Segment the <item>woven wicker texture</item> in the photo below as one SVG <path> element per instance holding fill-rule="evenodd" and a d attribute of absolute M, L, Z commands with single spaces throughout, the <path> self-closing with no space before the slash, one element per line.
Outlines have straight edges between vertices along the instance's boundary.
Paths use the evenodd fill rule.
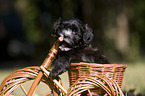
<path fill-rule="evenodd" d="M 80 78 L 69 88 L 67 96 L 81 96 L 79 95 L 84 96 L 101 96 L 105 95 L 105 96 L 109 95 L 110 96 L 124 96 L 120 88 L 116 82 L 110 79 L 105 76 L 88 76 L 87 78 L 83 77 L 85 78 Z"/>
<path fill-rule="evenodd" d="M 117 85 L 115 86 L 119 85 L 119 89 L 120 88 L 122 87 L 122 83 L 125 70 L 127 67 L 127 65 L 119 64 L 102 64 L 90 63 L 86 63 L 80 62 L 82 63 L 72 63 L 69 72 L 70 87 L 71 90 L 75 88 L 72 87 L 77 84 L 76 81 L 80 79 L 78 78 L 90 78 L 94 80 L 99 80 L 95 78 L 92 77 L 95 76 L 100 76 L 100 78 L 107 78 L 112 81 L 109 82 L 116 82 Z M 101 87 L 96 87 L 95 90 L 92 86 L 91 90 L 91 94 L 96 96 L 96 94 L 101 95 L 101 96 L 105 94 L 105 92 L 103 88 Z M 102 82 L 107 82 L 103 80 L 104 79 L 98 79 Z M 91 85 L 91 82 L 90 81 L 86 81 L 86 82 L 90 82 Z M 95 86 L 99 86 L 97 84 L 97 82 Z M 103 85 L 106 86 L 110 86 L 108 85 Z M 114 96 L 116 95 L 111 95 Z M 109 83 L 105 83 L 107 84 Z M 120 92 L 119 94 L 121 94 Z"/>
<path fill-rule="evenodd" d="M 27 67 L 22 69 L 18 69 L 20 70 L 15 71 L 7 77 L 5 78 L 1 84 L 0 89 L 0 96 L 10 96 L 11 93 L 19 86 L 23 83 L 28 82 L 26 81 L 34 80 L 38 74 L 40 70 L 40 67 L 34 66 L 32 67 Z M 51 79 L 45 76 L 43 76 L 41 80 L 42 83 L 43 81 L 46 85 L 50 86 L 51 90 L 55 90 L 55 92 L 58 92 L 56 93 L 60 94 L 60 90 L 58 88 L 53 82 Z"/>

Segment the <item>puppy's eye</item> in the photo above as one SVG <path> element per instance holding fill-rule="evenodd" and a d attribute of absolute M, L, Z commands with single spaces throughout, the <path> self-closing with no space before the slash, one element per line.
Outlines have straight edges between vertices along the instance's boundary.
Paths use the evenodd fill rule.
<path fill-rule="evenodd" d="M 77 35 L 77 32 L 73 31 L 73 34 L 76 35 Z"/>
<path fill-rule="evenodd" d="M 73 25 L 71 27 L 72 31 L 77 32 L 78 32 L 78 30 L 77 26 Z"/>

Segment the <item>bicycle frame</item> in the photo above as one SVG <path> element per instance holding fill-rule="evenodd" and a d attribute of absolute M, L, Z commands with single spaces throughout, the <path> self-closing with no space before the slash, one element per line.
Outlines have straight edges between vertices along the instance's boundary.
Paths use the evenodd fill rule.
<path fill-rule="evenodd" d="M 88 95 L 92 96 L 94 94 L 102 94 L 99 96 L 106 96 L 107 94 L 110 96 L 124 96 L 118 84 L 115 80 L 117 80 L 118 82 L 122 82 L 125 69 L 127 67 L 126 65 L 108 64 L 104 65 L 100 64 L 95 65 L 92 63 L 88 65 L 87 64 L 89 63 L 75 63 L 70 65 L 72 66 L 76 65 L 75 66 L 75 68 L 73 67 L 69 73 L 72 72 L 77 69 L 79 71 L 76 73 L 82 73 L 82 70 L 84 71 L 85 71 L 83 76 L 78 74 L 73 76 L 71 75 L 70 74 L 71 79 L 75 80 L 75 82 L 70 85 L 70 89 L 69 87 L 68 91 L 64 88 L 62 83 L 59 78 L 57 81 L 56 79 L 52 79 L 49 75 L 50 72 L 49 67 L 52 61 L 55 57 L 58 51 L 60 43 L 61 41 L 62 43 L 63 39 L 61 36 L 54 44 L 49 52 L 48 56 L 46 58 L 40 67 L 38 66 L 34 66 L 28 67 L 21 69 L 15 71 L 5 78 L 1 84 L 0 89 L 0 95 L 3 96 L 14 96 L 12 94 L 17 87 L 20 86 L 20 87 L 26 96 L 37 96 L 36 92 L 35 92 L 40 81 L 41 82 L 42 82 L 49 86 L 49 87 L 52 92 L 48 92 L 48 93 L 43 95 L 43 96 L 47 96 L 51 94 L 52 94 L 55 96 L 60 96 L 64 95 L 69 96 L 76 96 L 86 94 L 86 91 L 88 91 Z M 26 90 L 22 84 L 33 79 L 34 81 L 28 92 Z M 77 65 L 83 65 L 82 69 L 78 68 L 79 66 Z M 77 76 L 78 80 L 73 78 Z M 121 78 L 121 80 L 118 81 L 118 77 L 119 78 Z M 101 88 L 101 90 L 98 90 L 98 88 Z M 84 65 L 86 65 L 86 69 L 85 67 Z"/>
<path fill-rule="evenodd" d="M 61 38 L 60 36 L 58 39 L 52 47 L 48 55 L 40 67 L 42 71 L 39 72 L 30 89 L 27 95 L 28 96 L 32 96 L 38 85 L 43 75 L 43 72 L 49 76 L 49 72 L 45 69 L 48 69 L 51 63 L 55 57 L 58 51 L 60 42 L 64 41 L 63 40 L 62 36 Z M 55 78 L 53 81 L 56 85 L 58 85 L 59 88 L 66 94 L 67 94 L 67 90 L 62 86 L 60 84 Z"/>

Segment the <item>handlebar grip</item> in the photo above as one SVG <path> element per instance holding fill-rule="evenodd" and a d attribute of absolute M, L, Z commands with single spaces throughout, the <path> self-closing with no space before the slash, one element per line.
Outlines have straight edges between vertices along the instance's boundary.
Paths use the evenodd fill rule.
<path fill-rule="evenodd" d="M 58 53 L 60 43 L 63 41 L 63 37 L 59 37 L 50 50 L 47 57 L 46 58 L 41 66 L 42 66 L 47 69 L 48 69 L 51 63 L 57 54 L 57 51 Z"/>

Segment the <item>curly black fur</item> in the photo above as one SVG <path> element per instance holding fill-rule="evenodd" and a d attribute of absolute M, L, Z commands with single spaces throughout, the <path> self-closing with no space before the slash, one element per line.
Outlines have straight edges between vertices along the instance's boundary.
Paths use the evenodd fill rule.
<path fill-rule="evenodd" d="M 54 63 L 54 67 L 50 73 L 50 75 L 53 79 L 54 78 L 69 69 L 71 61 L 72 62 L 90 62 L 101 63 L 101 64 L 105 63 L 109 63 L 109 62 L 104 55 L 102 55 L 100 51 L 96 48 L 97 49 L 93 49 L 90 44 L 90 43 L 93 38 L 92 29 L 86 24 L 85 26 L 79 19 L 73 18 L 69 18 L 67 19 L 60 19 L 56 22 L 55 22 L 54 26 L 54 30 L 53 35 L 54 37 L 58 37 L 60 36 L 64 38 L 64 40 L 60 45 L 60 51 L 59 51 L 55 61 Z"/>

